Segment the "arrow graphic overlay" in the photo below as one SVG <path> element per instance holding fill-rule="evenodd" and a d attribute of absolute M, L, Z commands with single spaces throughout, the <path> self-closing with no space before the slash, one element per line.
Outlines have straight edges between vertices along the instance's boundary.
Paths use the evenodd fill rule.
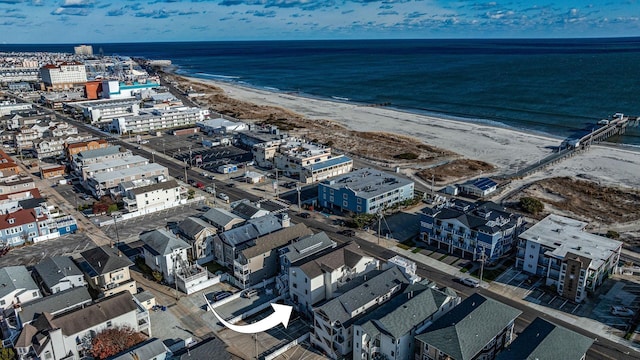
<path fill-rule="evenodd" d="M 217 314 L 204 294 L 203 295 L 208 307 L 220 322 L 226 327 L 239 333 L 252 334 L 266 331 L 282 323 L 285 328 L 287 328 L 292 310 L 291 306 L 272 303 L 270 304 L 274 310 L 274 313 L 263 319 L 255 323 L 244 325 L 235 325 L 226 321 L 218 314 Z"/>

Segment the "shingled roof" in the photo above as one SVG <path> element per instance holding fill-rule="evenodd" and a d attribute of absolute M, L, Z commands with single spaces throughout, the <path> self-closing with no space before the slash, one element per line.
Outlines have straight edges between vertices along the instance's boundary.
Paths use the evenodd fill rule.
<path fill-rule="evenodd" d="M 294 226 L 288 227 L 282 229 L 264 236 L 256 239 L 255 245 L 242 250 L 243 256 L 247 259 L 263 254 L 273 249 L 279 248 L 294 240 L 298 239 L 302 237 L 311 235 L 314 233 L 303 223 L 299 223 Z"/>
<path fill-rule="evenodd" d="M 157 229 L 141 234 L 139 239 L 145 243 L 144 247 L 154 255 L 166 255 L 170 254 L 177 249 L 189 249 L 190 245 L 184 241 L 178 238 L 174 234 L 162 229 Z"/>
<path fill-rule="evenodd" d="M 331 272 L 345 265 L 352 268 L 365 256 L 360 250 L 358 245 L 354 243 L 347 244 L 349 245 L 338 247 L 334 250 L 311 259 L 307 258 L 293 264 L 294 266 L 298 266 L 309 278 L 314 278 L 323 274 L 323 272 Z"/>
<path fill-rule="evenodd" d="M 109 273 L 116 270 L 132 266 L 133 262 L 124 256 L 120 256 L 117 252 L 119 250 L 106 246 L 98 247 L 87 250 L 81 253 L 82 259 L 85 260 L 79 263 L 80 268 L 91 277 Z"/>
<path fill-rule="evenodd" d="M 512 307 L 479 294 L 474 293 L 453 309 L 441 317 L 428 327 L 424 333 L 416 336 L 417 340 L 434 347 L 453 358 L 457 360 L 471 360 L 497 335 L 521 314 L 521 311 Z"/>

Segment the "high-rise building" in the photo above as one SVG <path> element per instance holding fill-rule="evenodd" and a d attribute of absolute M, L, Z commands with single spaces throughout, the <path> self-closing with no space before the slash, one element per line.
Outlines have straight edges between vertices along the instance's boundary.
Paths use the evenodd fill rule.
<path fill-rule="evenodd" d="M 74 51 L 75 55 L 93 55 L 93 49 L 91 45 L 79 45 L 74 47 Z"/>

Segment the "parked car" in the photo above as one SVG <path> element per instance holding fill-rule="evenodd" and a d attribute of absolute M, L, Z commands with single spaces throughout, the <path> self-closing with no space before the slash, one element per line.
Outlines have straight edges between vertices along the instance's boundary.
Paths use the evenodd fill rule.
<path fill-rule="evenodd" d="M 618 316 L 621 316 L 630 317 L 634 315 L 634 311 L 626 307 L 622 306 L 612 306 L 611 309 L 611 314 Z"/>
<path fill-rule="evenodd" d="M 215 293 L 214 293 L 212 297 L 214 301 L 218 301 L 228 297 L 232 295 L 232 293 L 228 291 L 220 291 Z"/>
<path fill-rule="evenodd" d="M 473 288 L 479 287 L 480 284 L 478 280 L 471 278 L 462 278 L 458 280 L 461 284 L 471 287 L 475 287 Z"/>
<path fill-rule="evenodd" d="M 311 215 L 311 214 L 307 212 L 302 212 L 304 213 L 300 213 L 299 216 L 306 219 L 307 217 L 308 219 Z"/>
<path fill-rule="evenodd" d="M 214 192 L 214 191 L 213 187 L 206 187 L 205 189 L 205 193 L 206 192 L 210 194 L 213 194 Z"/>
<path fill-rule="evenodd" d="M 241 295 L 242 297 L 249 298 L 256 296 L 257 296 L 258 292 L 256 289 L 246 289 Z"/>

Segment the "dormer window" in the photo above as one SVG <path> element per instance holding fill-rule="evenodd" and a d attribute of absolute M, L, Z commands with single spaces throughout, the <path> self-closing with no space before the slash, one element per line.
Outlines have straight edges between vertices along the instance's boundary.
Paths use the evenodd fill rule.
<path fill-rule="evenodd" d="M 13 218 L 9 218 L 8 220 L 9 224 L 13 224 L 15 223 L 15 219 Z"/>

